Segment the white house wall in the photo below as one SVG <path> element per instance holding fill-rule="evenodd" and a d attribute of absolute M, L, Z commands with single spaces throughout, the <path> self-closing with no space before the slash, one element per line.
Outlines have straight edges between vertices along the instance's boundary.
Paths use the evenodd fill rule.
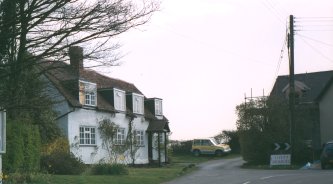
<path fill-rule="evenodd" d="M 321 138 L 321 142 L 322 144 L 328 141 L 333 140 L 333 132 L 332 134 L 333 128 L 333 86 L 332 84 L 328 90 L 327 90 L 325 94 L 322 98 L 319 104 L 320 108 L 320 124 Z"/>
<path fill-rule="evenodd" d="M 129 118 L 127 118 L 125 114 L 121 113 L 117 113 L 113 116 L 111 113 L 103 112 L 99 112 L 93 109 L 85 109 L 77 108 L 74 112 L 70 113 L 68 117 L 68 137 L 71 147 L 71 152 L 77 156 L 81 158 L 84 163 L 89 164 L 97 163 L 101 160 L 106 158 L 107 153 L 102 147 L 102 140 L 98 131 L 98 122 L 103 119 L 107 118 L 116 124 L 121 128 L 125 128 L 125 134 L 127 134 L 128 128 Z M 138 130 L 144 131 L 144 146 L 139 148 L 136 153 L 135 164 L 144 164 L 148 163 L 148 137 L 146 131 L 149 123 L 140 117 L 133 120 L 133 129 Z M 79 126 L 89 126 L 96 127 L 96 146 L 79 145 Z M 121 162 L 131 163 L 130 157 L 125 157 L 127 158 L 121 160 Z"/>

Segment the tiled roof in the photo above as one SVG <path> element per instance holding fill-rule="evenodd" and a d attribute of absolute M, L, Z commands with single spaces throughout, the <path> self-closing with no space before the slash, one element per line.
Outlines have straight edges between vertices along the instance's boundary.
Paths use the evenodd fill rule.
<path fill-rule="evenodd" d="M 61 62 L 43 61 L 41 65 L 42 69 L 44 70 L 47 77 L 54 85 L 65 98 L 71 106 L 76 107 L 83 107 L 80 103 L 78 97 L 78 91 L 75 91 L 73 86 L 77 85 L 78 77 L 76 74 L 74 69 L 68 64 Z M 105 111 L 116 112 L 112 104 L 106 99 L 103 96 L 99 91 L 101 89 L 109 89 L 116 88 L 128 92 L 132 92 L 143 95 L 141 91 L 137 89 L 135 85 L 122 80 L 109 77 L 100 74 L 93 70 L 84 69 L 80 71 L 80 75 L 79 80 L 95 83 L 97 84 L 97 104 L 96 109 Z M 149 119 L 157 119 L 145 106 L 145 117 Z M 134 116 L 133 112 L 127 108 L 126 113 L 129 115 Z"/>
<path fill-rule="evenodd" d="M 98 89 L 110 89 L 115 88 L 123 90 L 127 92 L 132 92 L 144 95 L 135 87 L 135 85 L 122 80 L 109 77 L 100 74 L 93 70 L 83 70 L 80 74 L 80 79 L 82 80 L 86 80 L 90 82 L 96 83 Z"/>
<path fill-rule="evenodd" d="M 330 84 L 331 80 L 333 77 L 333 71 L 321 71 L 323 72 L 304 73 L 295 75 L 295 81 L 298 81 L 304 84 L 309 88 L 311 88 L 306 91 L 306 95 L 302 98 L 302 102 L 313 102 L 317 99 L 328 84 Z M 289 77 L 290 76 L 287 75 L 283 76 L 278 76 L 275 83 L 270 95 L 271 96 L 273 96 L 283 98 L 285 97 L 285 93 L 284 95 L 283 90 L 289 83 Z"/>

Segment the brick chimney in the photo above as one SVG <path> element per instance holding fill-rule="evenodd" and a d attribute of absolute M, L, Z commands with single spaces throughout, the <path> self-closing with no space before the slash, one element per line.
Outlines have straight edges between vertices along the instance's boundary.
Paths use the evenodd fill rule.
<path fill-rule="evenodd" d="M 75 71 L 75 72 L 79 77 L 80 72 L 83 68 L 83 48 L 78 46 L 71 46 L 69 49 L 70 64 Z"/>

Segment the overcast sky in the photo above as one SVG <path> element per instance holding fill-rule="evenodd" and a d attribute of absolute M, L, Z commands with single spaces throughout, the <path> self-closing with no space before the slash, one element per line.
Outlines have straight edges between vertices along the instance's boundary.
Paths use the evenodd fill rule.
<path fill-rule="evenodd" d="M 120 50 L 126 56 L 121 59 L 122 65 L 108 70 L 107 75 L 133 83 L 148 97 L 158 97 L 163 99 L 163 113 L 169 120 L 172 133 L 171 139 L 178 140 L 186 140 L 201 137 L 208 137 L 213 136 L 223 130 L 229 130 L 236 129 L 236 120 L 235 107 L 244 101 L 244 95 L 250 96 L 252 87 L 253 96 L 269 95 L 277 75 L 288 75 L 288 61 L 287 48 L 281 55 L 281 51 L 285 42 L 287 25 L 290 13 L 295 16 L 296 33 L 295 38 L 295 73 L 301 73 L 328 70 L 333 70 L 333 0 L 162 0 L 161 10 L 155 13 L 148 24 L 137 29 L 127 32 L 119 37 L 119 41 L 123 45 Z"/>

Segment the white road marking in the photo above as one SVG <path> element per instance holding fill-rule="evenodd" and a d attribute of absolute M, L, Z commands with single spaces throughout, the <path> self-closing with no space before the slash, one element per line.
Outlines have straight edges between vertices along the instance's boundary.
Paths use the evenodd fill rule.
<path fill-rule="evenodd" d="M 248 184 L 252 182 L 248 181 L 242 184 Z"/>
<path fill-rule="evenodd" d="M 276 176 L 269 176 L 260 178 L 262 180 L 269 179 L 274 177 Z"/>

